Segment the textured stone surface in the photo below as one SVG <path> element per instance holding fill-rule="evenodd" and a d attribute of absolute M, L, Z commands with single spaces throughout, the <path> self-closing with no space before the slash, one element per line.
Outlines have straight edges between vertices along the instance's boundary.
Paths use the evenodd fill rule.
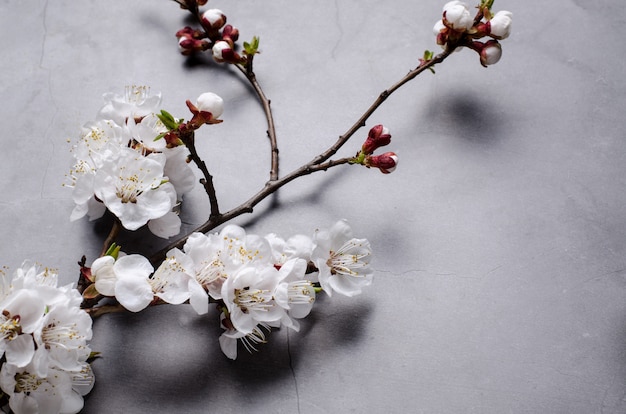
<path fill-rule="evenodd" d="M 514 12 L 514 34 L 503 43 L 504 56 L 499 64 L 484 70 L 474 52 L 464 50 L 393 95 L 367 124 L 384 123 L 394 136 L 390 148 L 400 155 L 400 167 L 391 175 L 350 167 L 305 178 L 282 189 L 276 206 L 264 201 L 253 214 L 235 221 L 255 233 L 306 234 L 346 217 L 359 236 L 369 238 L 376 253 L 374 284 L 356 299 L 322 297 L 300 333 L 276 331 L 258 353 L 230 362 L 219 352 L 217 311 L 198 317 L 189 306 L 164 306 L 136 315 L 108 314 L 95 322 L 92 346 L 104 356 L 93 364 L 98 383 L 85 405 L 85 413 L 205 412 L 262 413 L 412 412 L 421 413 L 622 413 L 626 411 L 626 146 L 623 116 L 626 109 L 626 83 L 623 68 L 626 14 L 620 1 L 496 1 L 496 8 Z M 12 269 L 28 258 L 58 269 L 67 284 L 78 276 L 76 262 L 84 253 L 90 262 L 97 256 L 105 232 L 103 223 L 68 220 L 73 205 L 69 190 L 61 186 L 70 165 L 68 138 L 75 138 L 81 125 L 94 117 L 105 91 L 121 92 L 126 84 L 147 84 L 164 95 L 163 107 L 177 116 L 187 117 L 184 101 L 210 90 L 225 98 L 224 124 L 207 129 L 198 139 L 209 162 L 224 207 L 233 207 L 263 186 L 270 168 L 262 111 L 238 73 L 201 61 L 191 64 L 178 54 L 174 32 L 189 22 L 173 2 L 148 0 L 68 1 L 0 1 L 0 117 L 2 124 L 0 199 L 0 261 Z M 262 51 L 254 66 L 275 111 L 282 157 L 281 172 L 289 172 L 328 146 L 354 122 L 379 93 L 415 66 L 424 49 L 436 49 L 432 29 L 444 2 L 382 1 L 263 2 L 213 0 L 208 6 L 222 9 L 246 41 L 260 35 Z M 182 217 L 189 229 L 206 219 L 206 203 L 199 188 L 185 203 Z M 361 144 L 358 139 L 341 154 L 352 155 Z M 143 251 L 154 249 L 161 242 L 146 242 Z"/>

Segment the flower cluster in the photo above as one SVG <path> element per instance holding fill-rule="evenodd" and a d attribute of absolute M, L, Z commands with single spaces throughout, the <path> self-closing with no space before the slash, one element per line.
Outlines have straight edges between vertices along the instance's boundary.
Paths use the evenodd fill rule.
<path fill-rule="evenodd" d="M 285 240 L 274 234 L 263 237 L 246 233 L 244 229 L 235 225 L 227 225 L 218 233 L 209 234 L 195 233 L 190 236 L 181 250 L 175 248 L 169 251 L 166 260 L 155 270 L 146 258 L 137 254 L 123 255 L 116 251 L 95 260 L 90 268 L 82 270 L 90 282 L 87 296 L 92 297 L 96 294 L 113 297 L 126 309 L 137 312 L 152 304 L 163 302 L 173 304 L 188 302 L 199 315 L 209 311 L 209 302 L 215 302 L 221 313 L 220 320 L 225 331 L 220 339 L 221 349 L 230 358 L 235 359 L 237 354 L 237 339 L 241 339 L 246 347 L 254 347 L 254 343 L 264 341 L 263 329 L 282 326 L 299 330 L 298 320 L 308 315 L 313 305 L 317 292 L 323 290 L 330 296 L 335 292 L 348 296 L 356 295 L 372 281 L 372 271 L 369 266 L 371 251 L 368 240 L 354 238 L 350 226 L 344 221 L 339 221 L 329 229 L 316 231 L 312 237 L 298 235 Z"/>
<path fill-rule="evenodd" d="M 57 273 L 49 269 L 42 270 L 37 266 L 26 262 L 10 277 L 3 272 L 0 276 L 0 359 L 2 366 L 0 370 L 0 387 L 4 393 L 0 400 L 6 403 L 6 397 L 12 411 L 16 413 L 77 413 L 83 408 L 83 398 L 93 387 L 94 377 L 88 360 L 92 353 L 86 342 L 92 337 L 92 319 L 79 306 L 82 299 L 80 294 L 70 286 L 59 286 Z"/>
<path fill-rule="evenodd" d="M 74 164 L 70 172 L 70 185 L 73 189 L 73 199 L 76 205 L 71 215 L 71 221 L 87 215 L 92 220 L 101 217 L 107 209 L 118 218 L 124 228 L 135 230 L 147 224 L 150 230 L 159 237 L 168 238 L 179 233 L 181 221 L 173 209 L 185 194 L 193 188 L 196 178 L 187 161 L 189 152 L 179 139 L 172 139 L 170 131 L 174 126 L 189 126 L 174 119 L 163 111 L 157 112 L 161 99 L 160 94 L 152 95 L 147 87 L 129 86 L 124 95 L 105 94 L 105 105 L 100 109 L 95 120 L 84 125 L 79 140 L 73 147 Z M 209 93 L 200 96 L 197 105 L 187 102 L 194 115 L 193 130 L 200 124 L 221 122 L 216 119 L 222 114 L 222 100 L 216 95 Z"/>
<path fill-rule="evenodd" d="M 91 339 L 91 318 L 119 310 L 138 312 L 157 304 L 187 304 L 198 314 L 208 314 L 211 303 L 217 309 L 222 332 L 218 340 L 222 351 L 230 359 L 236 358 L 240 342 L 249 352 L 265 341 L 272 328 L 300 329 L 300 320 L 309 315 L 319 294 L 355 296 L 372 283 L 371 250 L 368 240 L 354 237 L 345 219 L 327 229 L 317 230 L 311 236 L 297 235 L 285 239 L 273 233 L 263 236 L 249 234 L 242 228 L 227 222 L 250 211 L 259 203 L 296 178 L 341 165 L 356 164 L 388 174 L 396 169 L 399 157 L 393 152 L 376 153 L 391 142 L 391 134 L 383 124 L 373 126 L 354 157 L 334 158 L 390 94 L 425 70 L 431 70 L 461 46 L 477 51 L 483 67 L 498 62 L 503 51 L 499 42 L 510 35 L 512 14 L 506 11 L 491 13 L 494 0 L 481 0 L 475 17 L 463 1 L 450 1 L 444 6 L 441 20 L 434 27 L 437 42 L 445 50 L 438 55 L 426 50 L 419 66 L 383 92 L 364 114 L 326 150 L 289 174 L 280 174 L 278 140 L 271 106 L 253 70 L 253 60 L 259 49 L 259 37 L 238 46 L 239 32 L 220 9 L 198 10 L 207 0 L 174 0 L 192 14 L 199 28 L 184 27 L 175 34 L 183 56 L 206 51 L 218 63 L 226 63 L 238 69 L 256 92 L 267 120 L 270 158 L 269 180 L 245 202 L 222 214 L 213 177 L 195 147 L 195 132 L 201 126 L 222 123 L 223 99 L 210 92 L 201 94 L 194 103 L 185 101 L 191 114 L 188 122 L 160 109 L 161 94 L 151 94 L 147 87 L 129 86 L 123 95 L 107 94 L 94 120 L 84 125 L 77 142 L 72 146 L 73 164 L 68 178 L 75 206 L 70 217 L 72 221 L 86 216 L 93 221 L 108 212 L 116 218 L 99 257 L 88 266 L 83 256 L 77 290 L 69 286 L 58 287 L 56 272 L 26 263 L 10 278 L 0 272 L 0 407 L 8 404 L 13 413 L 76 413 L 82 409 L 84 396 L 93 388 L 94 378 L 89 361 L 94 355 L 86 343 Z M 131 231 L 146 226 L 157 236 L 168 239 L 180 233 L 181 221 L 176 212 L 185 195 L 193 188 L 197 178 L 189 163 L 197 165 L 210 206 L 208 221 L 153 255 L 151 260 L 139 254 L 125 254 L 115 242 L 121 227 Z M 223 225 L 221 232 L 208 233 Z"/>
<path fill-rule="evenodd" d="M 246 56 L 242 56 L 236 51 L 235 44 L 239 37 L 239 33 L 238 29 L 231 25 L 226 23 L 227 19 L 226 15 L 219 9 L 209 9 L 200 14 L 200 20 L 203 30 L 197 30 L 187 26 L 180 30 L 176 33 L 179 43 L 179 49 L 183 55 L 187 55 L 211 49 L 213 57 L 216 61 L 222 63 L 245 64 L 247 60 Z"/>
<path fill-rule="evenodd" d="M 377 168 L 384 174 L 388 174 L 392 172 L 396 169 L 398 162 L 398 156 L 393 152 L 388 152 L 378 155 L 373 155 L 378 148 L 388 145 L 391 141 L 391 136 L 387 128 L 380 124 L 371 128 L 366 139 L 362 145 L 361 149 L 351 161 L 351 163 L 364 165 L 368 168 L 372 167 Z"/>
<path fill-rule="evenodd" d="M 468 5 L 461 1 L 455 0 L 444 4 L 442 19 L 437 22 L 433 29 L 437 39 L 437 43 L 443 47 L 452 50 L 462 46 L 468 47 L 476 51 L 479 55 L 481 64 L 485 67 L 496 63 L 501 59 L 502 49 L 499 40 L 506 39 L 511 33 L 512 13 L 508 11 L 499 11 L 494 14 L 490 11 L 493 0 L 483 0 L 478 8 L 477 16 L 472 16 Z M 478 40 L 487 36 L 489 40 L 483 42 Z"/>

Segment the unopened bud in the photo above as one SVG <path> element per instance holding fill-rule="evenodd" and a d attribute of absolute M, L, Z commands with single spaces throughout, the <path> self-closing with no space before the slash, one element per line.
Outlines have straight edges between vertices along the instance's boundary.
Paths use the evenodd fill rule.
<path fill-rule="evenodd" d="M 435 33 L 436 39 L 436 43 L 441 46 L 445 46 L 447 42 L 448 38 L 448 30 L 449 30 L 445 25 L 442 20 L 440 20 L 434 25 L 433 30 L 434 35 Z"/>
<path fill-rule="evenodd" d="M 443 12 L 443 18 L 442 20 L 445 26 L 459 32 L 464 32 L 472 28 L 474 23 L 474 20 L 466 3 L 459 1 L 451 1 L 444 5 Z"/>
<path fill-rule="evenodd" d="M 223 113 L 223 99 L 219 96 L 211 92 L 201 94 L 198 98 L 195 105 L 188 100 L 186 101 L 188 107 L 193 114 L 193 117 L 189 123 L 197 127 L 203 124 L 213 124 L 222 122 L 222 120 L 218 119 Z"/>
<path fill-rule="evenodd" d="M 499 11 L 494 15 L 488 23 L 489 27 L 489 35 L 496 39 L 500 40 L 505 39 L 509 36 L 511 31 L 512 17 L 512 13 L 508 11 Z"/>
<path fill-rule="evenodd" d="M 379 169 L 382 173 L 387 174 L 391 173 L 396 169 L 398 162 L 398 156 L 393 152 L 387 152 L 380 155 L 366 157 L 365 164 L 368 167 L 374 167 Z"/>
<path fill-rule="evenodd" d="M 210 9 L 205 11 L 202 15 L 202 22 L 205 27 L 215 30 L 218 30 L 223 27 L 226 23 L 227 18 L 221 10 L 217 9 Z"/>
<path fill-rule="evenodd" d="M 500 60 L 502 53 L 501 44 L 496 40 L 489 40 L 476 50 L 479 52 L 481 65 L 485 66 L 492 65 L 496 63 Z M 475 44 L 480 42 L 474 42 Z"/>
<path fill-rule="evenodd" d="M 189 55 L 195 52 L 204 51 L 210 47 L 210 43 L 203 39 L 196 39 L 190 38 L 186 36 L 181 36 L 179 39 L 179 49 L 183 55 Z"/>
<path fill-rule="evenodd" d="M 362 153 L 366 155 L 370 155 L 378 148 L 389 144 L 391 140 L 391 136 L 387 128 L 380 124 L 371 128 L 365 141 L 362 146 Z"/>
<path fill-rule="evenodd" d="M 197 98 L 197 102 L 196 107 L 201 111 L 213 113 L 212 114 L 214 118 L 218 118 L 222 115 L 223 111 L 223 99 L 219 96 L 211 92 L 207 92 L 202 94 Z"/>
<path fill-rule="evenodd" d="M 224 40 L 228 40 L 233 43 L 237 41 L 239 37 L 239 30 L 233 26 L 229 24 L 225 25 L 222 31 L 222 39 Z"/>
<path fill-rule="evenodd" d="M 220 63 L 227 62 L 236 64 L 245 62 L 244 58 L 236 52 L 234 51 L 233 47 L 230 42 L 223 40 L 217 42 L 213 45 L 212 52 L 214 60 Z"/>

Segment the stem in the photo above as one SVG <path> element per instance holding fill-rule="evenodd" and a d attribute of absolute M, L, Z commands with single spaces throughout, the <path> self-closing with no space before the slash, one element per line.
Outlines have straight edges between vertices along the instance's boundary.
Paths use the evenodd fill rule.
<path fill-rule="evenodd" d="M 325 161 L 331 157 L 353 136 L 356 131 L 365 126 L 366 122 L 369 118 L 386 100 L 389 96 L 405 84 L 416 77 L 423 72 L 431 68 L 436 64 L 440 63 L 450 55 L 451 51 L 446 50 L 429 60 L 422 63 L 416 68 L 408 72 L 404 77 L 387 89 L 380 93 L 376 100 L 370 106 L 345 134 L 341 135 L 335 143 L 327 150 L 316 157 L 313 164 L 318 164 Z"/>
<path fill-rule="evenodd" d="M 278 179 L 279 169 L 279 152 L 273 115 L 271 107 L 271 102 L 265 95 L 263 90 L 258 82 L 255 73 L 251 70 L 252 56 L 247 64 L 251 65 L 245 68 L 241 65 L 235 65 L 245 76 L 257 94 L 258 97 L 261 102 L 267 121 L 267 134 L 270 141 L 271 151 L 271 158 L 270 181 L 275 181 Z"/>
<path fill-rule="evenodd" d="M 115 239 L 118 235 L 121 229 L 121 225 L 120 220 L 116 217 L 114 217 L 114 222 L 112 227 L 107 237 L 103 243 L 103 246 L 99 257 L 104 256 Z"/>
<path fill-rule="evenodd" d="M 209 172 L 205 162 L 201 158 L 197 152 L 195 145 L 194 131 L 190 131 L 189 133 L 183 134 L 180 137 L 190 153 L 189 157 L 197 166 L 203 174 L 204 178 L 199 181 L 203 186 L 209 198 L 210 204 L 210 218 L 215 217 L 220 215 L 218 202 L 215 188 L 213 182 L 213 177 Z"/>
<path fill-rule="evenodd" d="M 252 213 L 255 206 L 267 197 L 286 184 L 300 177 L 319 171 L 323 171 L 339 165 L 348 164 L 353 158 L 344 158 L 336 160 L 329 160 L 360 128 L 365 126 L 368 119 L 387 99 L 394 92 L 426 70 L 443 61 L 450 55 L 454 48 L 447 47 L 444 51 L 429 60 L 421 61 L 420 65 L 407 73 L 404 77 L 387 89 L 382 92 L 363 114 L 344 134 L 340 136 L 334 144 L 307 163 L 281 178 L 278 178 L 278 150 L 274 124 L 270 104 L 258 82 L 254 73 L 251 68 L 247 69 L 241 65 L 235 65 L 244 75 L 253 87 L 262 103 L 268 123 L 268 134 L 272 148 L 272 166 L 269 180 L 261 190 L 239 206 L 223 214 L 211 214 L 208 220 L 193 231 L 205 233 L 230 220 L 245 213 Z M 151 258 L 151 263 L 158 263 L 163 260 L 170 249 L 182 247 L 191 233 L 190 233 L 180 239 L 157 252 Z M 201 19 L 196 8 L 192 13 L 201 23 Z"/>
<path fill-rule="evenodd" d="M 239 64 L 233 65 L 239 70 L 240 70 L 249 82 L 255 91 L 262 104 L 267 122 L 268 125 L 267 134 L 270 141 L 271 151 L 271 158 L 270 181 L 274 181 L 278 179 L 279 158 L 278 157 L 279 152 L 277 142 L 274 120 L 270 104 L 271 102 L 265 95 L 257 79 L 252 67 L 253 61 L 253 56 L 249 57 L 248 65 L 244 66 Z M 194 17 L 208 36 L 209 30 L 203 23 L 201 15 L 197 6 L 188 10 Z M 174 1 L 180 4 L 177 0 Z"/>
<path fill-rule="evenodd" d="M 92 307 L 84 309 L 92 318 L 96 318 L 103 315 L 109 313 L 120 312 L 124 312 L 127 310 L 119 304 L 113 305 L 104 305 L 96 307 Z"/>
<path fill-rule="evenodd" d="M 192 231 L 206 233 L 220 225 L 241 215 L 247 213 L 252 213 L 255 206 L 270 195 L 286 184 L 300 177 L 320 171 L 325 171 L 331 168 L 339 165 L 348 164 L 353 158 L 342 158 L 340 159 L 327 161 L 326 163 L 314 163 L 315 159 L 281 178 L 274 181 L 268 181 L 262 189 L 242 204 L 234 208 L 227 212 L 214 217 L 210 217 L 206 222 Z M 158 263 L 165 259 L 167 252 L 173 248 L 182 248 L 190 234 L 188 234 L 177 241 L 160 250 L 153 255 L 150 260 L 154 264 Z"/>

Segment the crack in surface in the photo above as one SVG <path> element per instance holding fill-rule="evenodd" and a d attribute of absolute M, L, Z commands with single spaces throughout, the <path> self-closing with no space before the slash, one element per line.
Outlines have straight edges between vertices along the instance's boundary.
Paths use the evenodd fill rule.
<path fill-rule="evenodd" d="M 335 14 L 335 19 L 337 28 L 339 32 L 339 34 L 331 52 L 331 57 L 334 61 L 336 58 L 336 52 L 343 37 L 344 32 L 343 31 L 340 20 L 339 5 L 339 4 L 338 0 L 334 0 L 336 13 Z"/>
<path fill-rule="evenodd" d="M 51 103 L 54 108 L 54 112 L 51 117 L 50 121 L 44 132 L 44 137 L 50 144 L 52 148 L 47 160 L 42 179 L 40 193 L 40 198 L 45 199 L 44 194 L 46 187 L 46 181 L 51 163 L 56 150 L 55 140 L 51 136 L 51 131 L 53 130 L 54 124 L 59 112 L 59 108 L 55 99 L 52 89 L 52 71 L 48 68 L 44 67 L 43 63 L 44 61 L 48 34 L 47 19 L 49 0 L 46 0 L 44 4 L 42 15 L 42 20 L 43 36 L 41 44 L 41 51 L 39 63 L 39 68 L 42 70 L 47 72 L 47 88 Z"/>
<path fill-rule="evenodd" d="M 47 18 L 48 5 L 49 1 L 47 0 L 46 0 L 44 4 L 42 15 L 43 38 L 42 40 L 41 51 L 39 62 L 39 67 L 43 69 L 43 63 L 48 30 L 46 22 Z"/>
<path fill-rule="evenodd" d="M 290 333 L 288 330 L 287 335 L 287 349 L 289 360 L 289 367 L 291 371 L 293 378 L 296 397 L 297 407 L 297 411 L 299 414 L 301 413 L 300 404 L 300 398 L 299 393 L 298 384 L 293 363 L 290 344 Z"/>

